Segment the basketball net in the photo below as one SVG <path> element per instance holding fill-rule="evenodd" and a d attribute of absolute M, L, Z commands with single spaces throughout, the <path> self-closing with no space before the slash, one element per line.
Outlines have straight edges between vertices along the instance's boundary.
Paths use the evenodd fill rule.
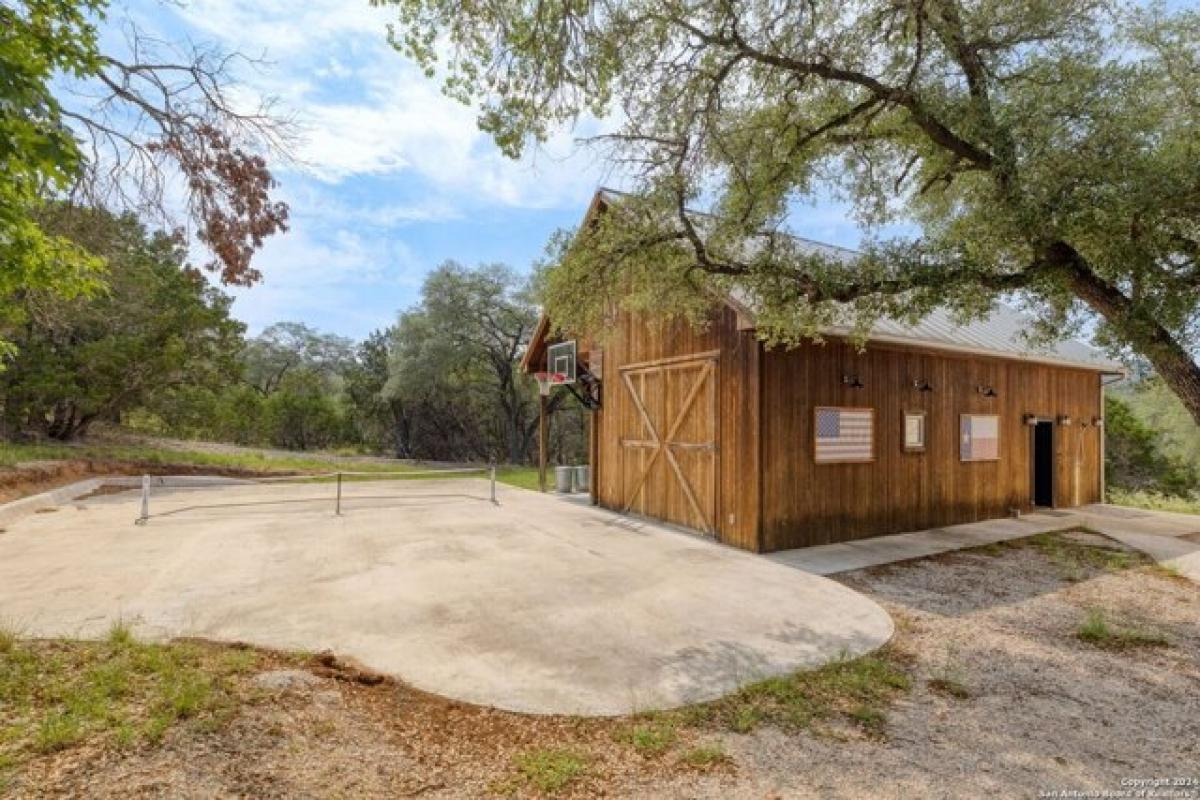
<path fill-rule="evenodd" d="M 548 396 L 553 386 L 565 382 L 566 377 L 563 373 L 537 372 L 535 376 L 539 386 L 539 391 L 542 396 Z"/>

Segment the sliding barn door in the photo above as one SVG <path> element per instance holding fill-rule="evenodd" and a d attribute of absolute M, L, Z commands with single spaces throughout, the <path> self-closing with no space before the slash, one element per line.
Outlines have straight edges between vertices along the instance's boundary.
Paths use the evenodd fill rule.
<path fill-rule="evenodd" d="M 713 535 L 715 528 L 718 418 L 716 354 L 707 354 L 703 357 L 666 359 L 620 369 L 621 391 L 626 392 L 626 407 L 621 415 L 621 449 L 622 489 L 624 510 L 676 523 Z"/>

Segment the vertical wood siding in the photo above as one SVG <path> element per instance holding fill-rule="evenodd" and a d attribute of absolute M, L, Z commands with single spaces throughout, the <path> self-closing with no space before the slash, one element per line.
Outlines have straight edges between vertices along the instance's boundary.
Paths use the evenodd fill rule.
<path fill-rule="evenodd" d="M 770 350 L 763 353 L 762 417 L 762 547 L 766 551 L 830 543 L 883 534 L 1007 516 L 1012 508 L 1031 508 L 1032 433 L 1022 420 L 1026 413 L 1054 419 L 1069 414 L 1072 426 L 1055 426 L 1055 505 L 1065 507 L 1099 500 L 1101 430 L 1090 423 L 1102 414 L 1098 373 L 1017 361 L 939 354 L 913 349 L 877 346 L 860 353 L 844 342 L 831 341 L 823 345 L 808 344 L 790 351 Z M 815 464 L 813 456 L 813 406 L 870 406 L 876 413 L 875 461 L 867 464 Z M 962 463 L 959 458 L 959 418 L 962 413 L 998 414 L 1000 418 L 1000 460 Z M 903 411 L 926 412 L 926 450 L 922 453 L 903 452 Z M 843 384 L 843 374 L 856 374 L 865 385 L 857 390 Z M 934 390 L 924 393 L 911 388 L 913 379 L 929 380 Z M 989 399 L 975 391 L 977 386 L 993 386 L 998 396 Z"/>

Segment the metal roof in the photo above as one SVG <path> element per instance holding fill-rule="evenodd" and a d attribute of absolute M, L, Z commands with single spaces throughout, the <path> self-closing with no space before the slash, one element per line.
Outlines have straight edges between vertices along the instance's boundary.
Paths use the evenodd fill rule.
<path fill-rule="evenodd" d="M 880 342 L 912 342 L 927 347 L 1040 362 L 1075 366 L 1107 372 L 1124 374 L 1123 366 L 1105 357 L 1101 351 L 1075 339 L 1064 339 L 1039 347 L 1032 347 L 1025 334 L 1032 329 L 1033 321 L 1030 317 L 998 302 L 988 318 L 959 325 L 947 309 L 939 308 L 913 326 L 886 317 L 876 322 L 869 335 L 869 340 Z"/>
<path fill-rule="evenodd" d="M 939 307 L 914 325 L 896 319 L 885 317 L 876 321 L 867 336 L 867 342 L 904 344 L 933 349 L 1051 364 L 1077 367 L 1115 374 L 1124 374 L 1126 370 L 1121 364 L 1108 358 L 1099 350 L 1075 339 L 1064 339 L 1040 346 L 1033 345 L 1026 334 L 1034 328 L 1034 319 L 1002 303 L 994 303 L 989 316 L 963 324 L 958 323 L 949 309 Z M 755 304 L 735 289 L 730 298 L 731 304 L 752 322 L 755 315 Z M 847 337 L 852 334 L 852 321 L 847 314 L 846 323 L 822 329 L 821 333 L 828 336 Z"/>
<path fill-rule="evenodd" d="M 881 318 L 872 326 L 867 342 L 916 345 L 925 348 L 1076 367 L 1123 375 L 1127 371 L 1120 363 L 1110 360 L 1099 350 L 1075 339 L 1065 339 L 1035 348 L 1029 341 L 1026 333 L 1034 329 L 1034 319 L 1002 303 L 994 303 L 991 314 L 984 319 L 958 324 L 949 309 L 937 308 L 914 326 L 889 318 Z M 861 254 L 857 251 L 788 234 L 803 251 L 850 264 Z M 748 321 L 753 321 L 757 304 L 747 293 L 735 288 L 730 294 L 729 301 Z M 850 336 L 853 321 L 847 318 L 846 323 L 825 329 L 822 333 L 829 336 Z M 618 201 L 625 193 L 602 188 L 597 191 L 593 206 L 597 200 Z M 695 214 L 700 227 L 709 214 L 688 210 L 689 215 Z"/>

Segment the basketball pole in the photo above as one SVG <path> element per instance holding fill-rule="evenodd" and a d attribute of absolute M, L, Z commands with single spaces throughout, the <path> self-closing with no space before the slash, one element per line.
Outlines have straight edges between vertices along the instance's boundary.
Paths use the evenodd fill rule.
<path fill-rule="evenodd" d="M 548 394 L 539 392 L 539 488 L 542 493 L 546 492 L 546 482 L 548 439 L 548 423 L 547 416 Z"/>

